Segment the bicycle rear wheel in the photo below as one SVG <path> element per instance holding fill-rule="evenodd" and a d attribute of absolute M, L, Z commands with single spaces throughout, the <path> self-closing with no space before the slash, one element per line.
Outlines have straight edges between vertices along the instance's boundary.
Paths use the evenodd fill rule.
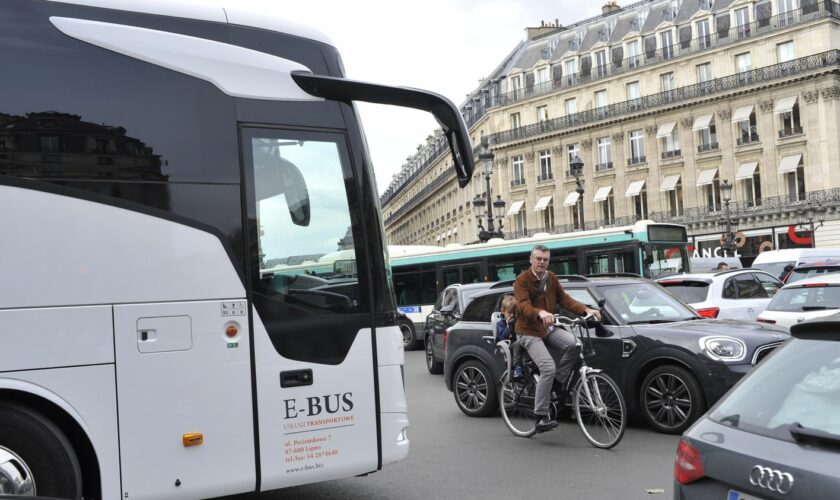
<path fill-rule="evenodd" d="M 573 404 L 576 419 L 586 439 L 594 446 L 605 449 L 611 448 L 620 442 L 626 429 L 627 421 L 627 412 L 625 403 L 616 383 L 608 376 L 602 373 L 589 373 L 585 378 L 580 380 L 575 388 Z M 585 388 L 589 387 L 588 396 Z"/>
<path fill-rule="evenodd" d="M 534 404 L 535 382 L 530 376 L 519 382 L 512 382 L 506 374 L 502 376 L 499 386 L 499 398 L 501 414 L 506 425 L 513 434 L 520 437 L 532 437 L 536 432 L 536 419 L 533 412 Z"/>

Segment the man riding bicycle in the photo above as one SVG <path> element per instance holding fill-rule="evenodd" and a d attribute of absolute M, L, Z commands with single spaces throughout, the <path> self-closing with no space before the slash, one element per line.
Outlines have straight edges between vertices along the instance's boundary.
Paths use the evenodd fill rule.
<path fill-rule="evenodd" d="M 567 331 L 553 328 L 555 319 L 554 315 L 558 307 L 580 315 L 592 314 L 597 320 L 601 319 L 600 310 L 591 309 L 570 297 L 561 287 L 556 275 L 547 269 L 550 256 L 549 248 L 537 244 L 533 249 L 529 260 L 531 266 L 517 277 L 514 284 L 514 294 L 519 315 L 516 325 L 516 331 L 521 343 L 539 370 L 540 376 L 536 385 L 534 412 L 538 420 L 536 424 L 537 433 L 553 429 L 559 423 L 551 418 L 549 410 L 553 380 L 555 376 L 563 382 L 568 378 L 578 355 L 575 337 Z M 557 367 L 546 346 L 556 349 L 562 353 Z"/>

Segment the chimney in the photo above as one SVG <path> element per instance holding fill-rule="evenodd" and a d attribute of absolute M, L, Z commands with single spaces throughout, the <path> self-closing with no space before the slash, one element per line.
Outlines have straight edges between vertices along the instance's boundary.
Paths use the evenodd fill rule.
<path fill-rule="evenodd" d="M 602 6 L 602 14 L 605 16 L 613 13 L 620 10 L 620 8 L 615 0 L 611 0 Z"/>

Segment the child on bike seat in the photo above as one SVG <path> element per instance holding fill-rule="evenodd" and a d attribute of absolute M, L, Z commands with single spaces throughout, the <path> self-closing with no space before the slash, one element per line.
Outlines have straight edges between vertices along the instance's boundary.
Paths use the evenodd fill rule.
<path fill-rule="evenodd" d="M 517 340 L 514 328 L 515 320 L 516 302 L 513 296 L 509 295 L 504 297 L 501 306 L 502 317 L 498 320 L 496 341 L 510 339 L 513 371 L 513 379 L 518 379 L 522 377 L 523 373 L 523 367 L 522 360 L 524 348 Z"/>

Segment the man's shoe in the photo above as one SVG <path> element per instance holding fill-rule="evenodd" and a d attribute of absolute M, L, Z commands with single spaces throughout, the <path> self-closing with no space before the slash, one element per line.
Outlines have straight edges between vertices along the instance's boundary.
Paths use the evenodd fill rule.
<path fill-rule="evenodd" d="M 548 431 L 553 429 L 560 424 L 555 420 L 550 419 L 550 417 L 544 416 L 540 416 L 536 424 L 536 432 L 540 433 Z"/>
<path fill-rule="evenodd" d="M 514 380 L 518 380 L 522 378 L 523 376 L 523 370 L 522 366 L 518 365 L 514 368 L 513 378 Z"/>

